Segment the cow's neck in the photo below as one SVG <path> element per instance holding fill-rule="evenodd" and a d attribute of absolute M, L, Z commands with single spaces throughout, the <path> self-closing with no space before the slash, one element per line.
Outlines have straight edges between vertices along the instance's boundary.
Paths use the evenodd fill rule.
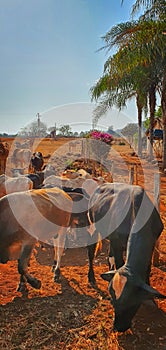
<path fill-rule="evenodd" d="M 147 275 L 150 271 L 150 270 L 152 255 L 155 243 L 155 239 L 152 234 L 144 231 L 145 230 L 140 230 L 139 232 L 135 233 L 131 232 L 129 238 L 127 248 L 127 254 L 125 266 L 128 271 L 137 275 L 142 279 L 147 279 Z"/>

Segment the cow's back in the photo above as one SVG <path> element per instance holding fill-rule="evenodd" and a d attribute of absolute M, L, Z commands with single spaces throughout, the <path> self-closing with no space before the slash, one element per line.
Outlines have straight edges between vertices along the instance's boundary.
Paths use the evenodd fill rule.
<path fill-rule="evenodd" d="M 56 188 L 51 189 L 33 190 L 20 192 L 9 194 L 0 199 L 0 258 L 1 262 L 7 262 L 9 255 L 9 251 L 15 244 L 19 244 L 20 250 L 22 245 L 31 245 L 38 240 L 43 241 L 48 241 L 56 235 L 62 227 L 68 227 L 72 210 L 72 199 L 63 191 Z"/>
<path fill-rule="evenodd" d="M 98 186 L 96 190 L 90 199 L 89 204 L 89 216 L 91 221 L 95 224 L 97 228 L 103 235 L 105 237 L 109 234 L 115 232 L 113 231 L 118 231 L 119 235 L 126 236 L 129 234 L 132 225 L 138 212 L 142 202 L 144 194 L 144 190 L 140 186 L 136 186 L 130 185 L 123 183 L 105 183 L 105 184 Z"/>

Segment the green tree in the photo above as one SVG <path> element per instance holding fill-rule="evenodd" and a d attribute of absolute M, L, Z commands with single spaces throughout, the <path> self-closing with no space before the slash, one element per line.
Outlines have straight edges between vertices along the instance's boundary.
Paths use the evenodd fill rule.
<path fill-rule="evenodd" d="M 72 135 L 71 129 L 70 125 L 61 125 L 60 129 L 59 127 L 58 129 L 59 133 L 63 136 L 64 136 L 68 137 Z"/>
<path fill-rule="evenodd" d="M 83 138 L 87 136 L 90 132 L 90 130 L 88 131 L 81 131 L 79 135 L 82 139 Z"/>
<path fill-rule="evenodd" d="M 139 137 L 138 152 L 140 156 L 142 151 L 141 142 L 142 116 L 143 110 L 146 112 L 147 106 L 147 96 L 148 92 L 147 77 L 147 68 L 143 65 L 132 67 L 129 71 L 129 66 L 127 60 L 127 55 L 132 55 L 125 46 L 123 50 L 119 50 L 113 57 L 109 58 L 105 64 L 104 69 L 104 73 L 95 86 L 91 88 L 92 99 L 99 100 L 99 103 L 93 114 L 95 122 L 110 108 L 114 105 L 120 109 L 121 109 L 125 106 L 128 99 L 136 98 L 136 101 L 138 113 Z M 115 36 L 116 27 L 112 28 Z M 129 23 L 127 23 L 127 28 L 129 28 Z M 122 23 L 123 31 L 125 27 Z M 125 66 L 125 62 L 127 62 L 127 66 Z M 131 53 L 134 55 L 134 52 Z M 119 33 L 119 27 L 118 30 Z"/>
<path fill-rule="evenodd" d="M 113 104 L 117 104 L 116 87 L 119 83 L 118 93 L 120 94 L 120 98 L 124 103 L 124 98 L 130 98 L 135 92 L 138 111 L 138 122 L 141 126 L 142 115 L 142 110 L 146 105 L 146 98 L 148 95 L 151 120 L 151 145 L 153 142 L 153 138 L 152 127 L 154 119 L 154 115 L 156 102 L 156 91 L 163 86 L 163 75 L 165 71 L 165 42 L 163 32 L 165 25 L 165 21 L 142 20 L 123 23 L 113 27 L 103 38 L 105 44 L 103 48 L 109 51 L 113 46 L 118 47 L 118 51 L 116 55 L 117 59 L 118 75 L 118 80 L 114 74 L 114 86 L 111 84 L 111 93 L 109 92 L 110 86 L 108 83 L 112 82 L 112 75 L 113 67 L 112 62 L 115 56 L 108 59 L 104 67 L 109 67 L 109 70 L 103 76 L 97 84 L 96 89 L 92 87 L 92 98 L 98 98 L 104 96 L 99 106 L 96 110 L 97 113 L 101 114 L 105 111 L 107 107 L 112 107 Z M 135 91 L 131 94 L 132 90 L 127 94 L 128 83 L 130 79 L 130 86 Z M 151 149 L 151 158 L 152 156 L 152 147 Z M 121 86 L 124 81 L 123 88 Z M 114 90 L 114 94 L 112 94 L 113 88 Z M 140 135 L 141 133 L 141 127 L 140 128 Z"/>
<path fill-rule="evenodd" d="M 145 11 L 143 15 L 143 18 L 147 18 L 162 19 L 165 17 L 166 11 L 166 1 L 164 0 L 137 0 L 133 6 L 132 7 L 131 15 L 134 16 L 142 6 L 143 7 L 145 8 Z M 122 4 L 124 1 L 125 0 L 122 0 Z"/>
<path fill-rule="evenodd" d="M 166 28 L 166 0 L 137 0 L 132 8 L 132 16 L 139 10 L 141 6 L 145 6 L 146 8 L 143 18 L 145 19 L 149 18 L 153 20 L 154 27 L 156 27 L 156 32 L 152 31 L 154 35 L 151 40 L 152 41 L 152 45 L 154 52 L 155 60 L 158 65 L 158 69 L 160 73 L 160 83 L 159 90 L 161 98 L 162 122 L 163 120 L 163 169 L 166 169 L 166 53 L 166 38 L 165 36 L 166 32 L 165 28 Z M 146 62 L 150 61 L 152 63 L 152 56 L 151 54 L 147 61 L 147 55 L 146 58 Z M 150 136 L 152 133 L 152 125 L 153 121 L 151 119 Z M 158 29 L 161 27 L 160 35 L 158 35 Z M 149 38 L 149 32 L 148 35 Z"/>
<path fill-rule="evenodd" d="M 76 130 L 73 134 L 74 137 L 78 137 L 79 135 L 79 134 Z"/>
<path fill-rule="evenodd" d="M 162 120 L 162 113 L 161 106 L 159 106 L 157 110 L 156 112 L 155 110 L 155 118 L 158 118 Z M 150 125 L 150 118 L 148 117 L 147 116 L 143 123 L 144 128 L 147 130 L 149 129 Z"/>
<path fill-rule="evenodd" d="M 162 112 L 161 107 L 160 105 L 155 113 L 155 117 L 162 119 Z"/>

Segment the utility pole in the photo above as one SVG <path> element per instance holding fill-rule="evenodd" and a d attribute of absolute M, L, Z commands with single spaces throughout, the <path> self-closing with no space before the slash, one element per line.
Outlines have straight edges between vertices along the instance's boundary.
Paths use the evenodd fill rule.
<path fill-rule="evenodd" d="M 40 139 L 40 115 L 41 114 L 37 113 L 37 121 L 38 125 L 37 123 L 38 129 L 38 136 Z"/>
<path fill-rule="evenodd" d="M 56 122 L 55 123 L 55 133 L 54 138 L 56 138 L 57 129 Z"/>

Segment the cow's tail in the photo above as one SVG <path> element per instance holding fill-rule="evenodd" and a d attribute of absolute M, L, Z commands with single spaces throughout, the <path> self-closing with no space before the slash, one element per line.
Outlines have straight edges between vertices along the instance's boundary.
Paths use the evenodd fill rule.
<path fill-rule="evenodd" d="M 102 247 L 102 240 L 101 235 L 102 234 L 98 233 L 98 238 L 95 250 L 95 255 L 94 253 L 95 258 L 100 251 L 101 253 Z"/>
<path fill-rule="evenodd" d="M 92 232 L 92 235 L 97 235 L 97 237 L 95 237 L 95 241 L 97 241 L 97 242 L 94 255 L 96 257 L 99 251 L 100 252 L 102 249 L 102 238 L 100 232 L 96 232 L 96 229 L 93 234 Z M 88 210 L 87 216 L 89 224 L 89 225 L 93 225 L 95 221 L 93 217 L 93 215 L 91 210 L 92 209 Z"/>

